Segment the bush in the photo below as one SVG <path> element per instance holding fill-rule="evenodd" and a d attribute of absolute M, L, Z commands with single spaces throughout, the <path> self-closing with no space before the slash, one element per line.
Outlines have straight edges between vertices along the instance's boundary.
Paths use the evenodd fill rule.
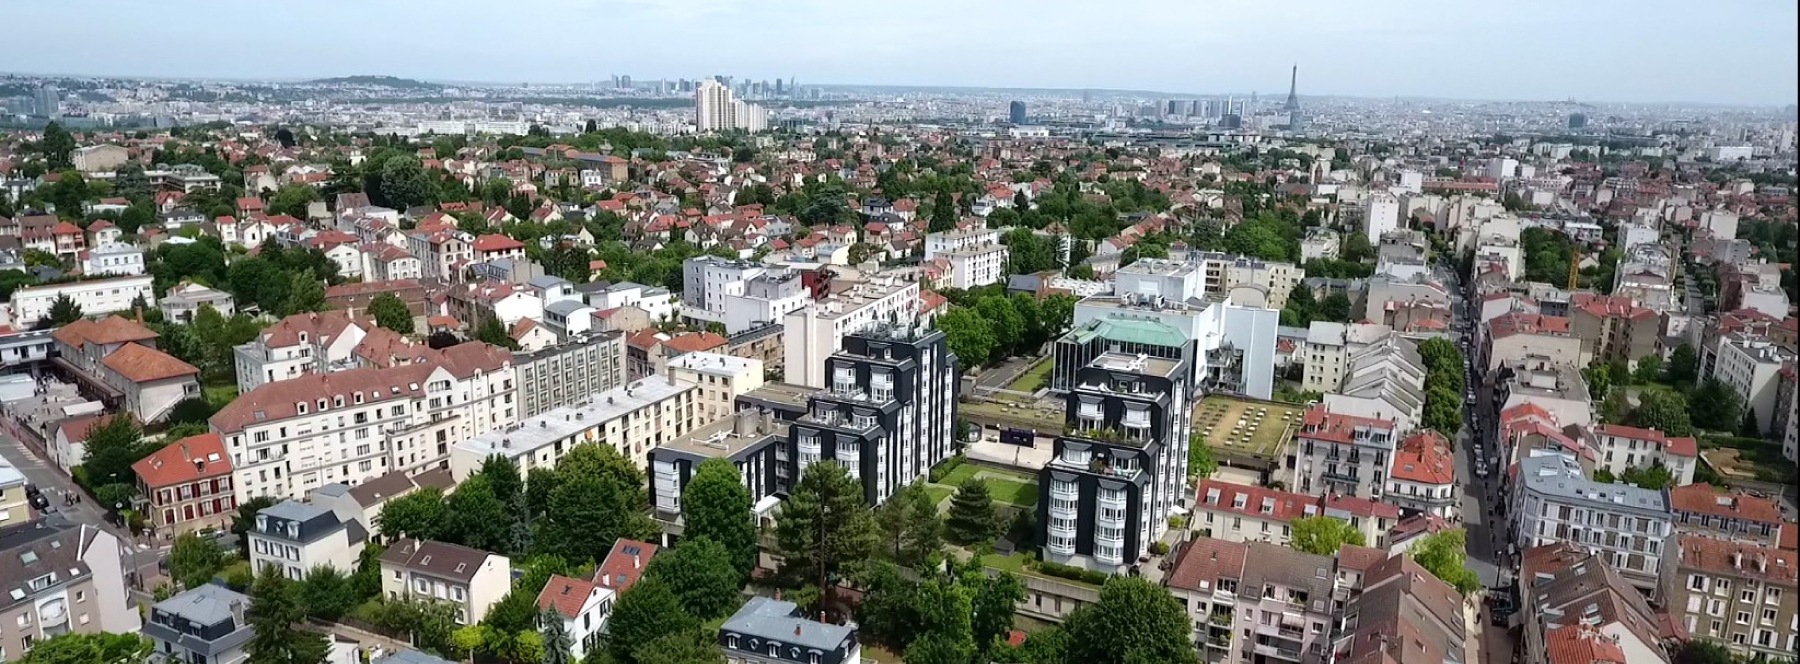
<path fill-rule="evenodd" d="M 1185 524 L 1185 520 L 1179 515 L 1173 515 L 1168 518 L 1168 527 L 1173 530 L 1183 528 Z"/>
<path fill-rule="evenodd" d="M 1047 561 L 1037 563 L 1037 571 L 1049 576 L 1073 580 L 1095 585 L 1104 585 L 1111 575 L 1105 573 Z"/>
<path fill-rule="evenodd" d="M 928 481 L 932 483 L 939 483 L 945 477 L 952 473 L 966 461 L 965 457 L 959 454 L 951 457 L 932 469 L 928 473 Z"/>
<path fill-rule="evenodd" d="M 1169 547 L 1165 542 L 1157 541 L 1152 543 L 1148 548 L 1149 552 L 1154 555 L 1164 555 L 1168 553 Z"/>

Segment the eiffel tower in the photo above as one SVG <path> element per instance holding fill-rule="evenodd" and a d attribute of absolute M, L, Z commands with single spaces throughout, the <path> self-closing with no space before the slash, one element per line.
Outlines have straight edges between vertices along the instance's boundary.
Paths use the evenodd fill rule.
<path fill-rule="evenodd" d="M 1290 89 L 1284 105 L 1284 110 L 1289 112 L 1298 111 L 1300 108 L 1297 96 L 1297 63 L 1293 67 L 1291 76 Z"/>

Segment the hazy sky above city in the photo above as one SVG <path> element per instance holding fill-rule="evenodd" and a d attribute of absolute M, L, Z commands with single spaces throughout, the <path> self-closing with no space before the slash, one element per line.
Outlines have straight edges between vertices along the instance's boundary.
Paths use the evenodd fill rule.
<path fill-rule="evenodd" d="M 760 79 L 795 76 L 803 83 L 1138 89 L 1183 93 L 1244 92 L 1285 95 L 1289 64 L 1300 64 L 1300 91 L 1305 94 L 1489 99 L 1786 104 L 1796 100 L 1796 4 L 1791 0 L 1721 0 L 1705 3 L 1664 0 L 1513 0 L 1477 3 L 1460 0 L 514 0 L 309 0 L 287 3 L 198 0 L 61 0 L 8 2 L 0 12 L 12 28 L 0 43 L 0 70 L 21 73 L 166 77 L 290 79 L 374 73 L 441 81 L 588 82 L 626 73 L 641 81 L 722 74 Z"/>

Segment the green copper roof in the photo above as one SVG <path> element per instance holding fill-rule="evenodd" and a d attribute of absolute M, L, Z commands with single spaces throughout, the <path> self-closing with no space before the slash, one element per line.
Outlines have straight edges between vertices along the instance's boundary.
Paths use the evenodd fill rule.
<path fill-rule="evenodd" d="M 1187 341 L 1185 335 L 1176 328 L 1160 322 L 1147 320 L 1113 319 L 1100 320 L 1094 330 L 1098 335 L 1112 341 L 1174 347 L 1184 346 Z"/>

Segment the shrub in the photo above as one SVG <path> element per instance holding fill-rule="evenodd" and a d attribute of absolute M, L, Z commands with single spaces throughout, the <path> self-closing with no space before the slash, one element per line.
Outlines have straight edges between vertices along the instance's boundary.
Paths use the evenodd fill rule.
<path fill-rule="evenodd" d="M 1180 515 L 1173 515 L 1168 518 L 1168 525 L 1171 530 L 1184 528 L 1185 521 Z"/>
<path fill-rule="evenodd" d="M 1150 544 L 1148 548 L 1149 552 L 1154 555 L 1164 555 L 1168 553 L 1169 547 L 1165 542 L 1157 541 Z"/>
<path fill-rule="evenodd" d="M 1052 562 L 1044 561 L 1037 564 L 1038 571 L 1049 576 L 1073 580 L 1096 585 L 1103 585 L 1111 575 L 1105 573 Z"/>
<path fill-rule="evenodd" d="M 942 478 L 947 476 L 953 472 L 965 462 L 965 457 L 959 454 L 951 457 L 932 469 L 928 473 L 928 480 L 932 483 L 937 483 L 941 482 Z"/>

